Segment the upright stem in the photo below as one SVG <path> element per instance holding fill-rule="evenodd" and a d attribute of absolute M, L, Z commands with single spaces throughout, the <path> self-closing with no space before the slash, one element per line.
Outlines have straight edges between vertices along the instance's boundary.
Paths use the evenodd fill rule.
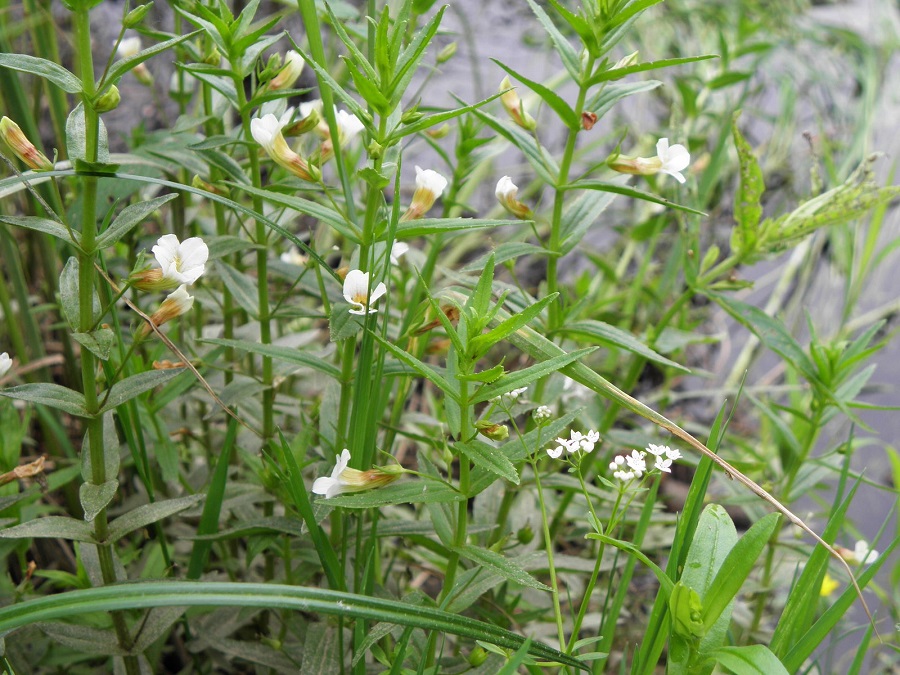
<path fill-rule="evenodd" d="M 94 326 L 93 297 L 96 280 L 95 268 L 97 228 L 97 178 L 85 175 L 82 179 L 82 210 L 81 251 L 78 256 L 79 264 L 79 329 L 83 332 L 90 332 Z M 97 162 L 99 146 L 99 117 L 91 105 L 95 89 L 91 44 L 89 9 L 81 3 L 74 13 L 76 48 L 79 60 L 79 69 L 82 80 L 85 129 L 85 159 L 87 163 Z M 89 442 L 91 466 L 91 483 L 102 486 L 109 478 L 106 474 L 106 452 L 116 452 L 104 447 L 102 416 L 97 415 L 100 407 L 97 389 L 97 358 L 88 350 L 81 350 L 82 385 L 86 411 L 92 415 L 87 422 L 87 437 Z M 113 552 L 110 544 L 99 543 L 97 547 L 102 577 L 105 584 L 116 583 Z M 126 650 L 130 650 L 132 641 L 122 612 L 114 612 L 112 618 L 119 645 Z M 105 542 L 109 533 L 106 510 L 102 509 L 93 520 L 95 537 L 98 542 Z M 124 661 L 128 675 L 139 675 L 140 668 L 137 656 L 125 656 Z"/>

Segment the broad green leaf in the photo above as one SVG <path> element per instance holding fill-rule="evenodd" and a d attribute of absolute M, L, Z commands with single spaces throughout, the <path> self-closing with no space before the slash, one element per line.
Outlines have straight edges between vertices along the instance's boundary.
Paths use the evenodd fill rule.
<path fill-rule="evenodd" d="M 498 574 L 508 580 L 521 585 L 539 590 L 552 591 L 551 588 L 540 582 L 511 559 L 493 551 L 472 545 L 453 547 L 453 550 L 469 560 Z"/>
<path fill-rule="evenodd" d="M 492 384 L 482 387 L 470 398 L 470 403 L 478 403 L 486 401 L 506 393 L 514 389 L 523 387 L 551 373 L 559 370 L 595 351 L 597 347 L 591 347 L 553 357 L 522 370 L 510 372 Z"/>
<path fill-rule="evenodd" d="M 93 528 L 86 522 L 65 516 L 43 516 L 16 526 L 0 530 L 0 538 L 16 539 L 27 538 L 57 538 L 85 542 L 93 542 Z"/>
<path fill-rule="evenodd" d="M 424 606 L 417 606 L 398 601 L 321 589 L 276 584 L 221 582 L 152 581 L 78 590 L 33 599 L 0 608 L 0 635 L 6 635 L 18 628 L 41 621 L 79 617 L 89 613 L 99 613 L 167 606 L 183 607 L 252 607 L 322 614 L 385 622 L 456 635 L 473 640 L 479 640 L 508 649 L 519 649 L 526 639 L 490 623 Z M 540 642 L 533 642 L 529 651 L 533 656 L 589 672 L 589 666 Z"/>
<path fill-rule="evenodd" d="M 673 58 L 635 64 L 629 66 L 602 71 L 596 74 L 588 80 L 588 84 L 591 86 L 604 82 L 617 80 L 634 73 L 642 72 L 711 59 L 715 58 L 719 58 L 718 55 L 709 54 L 700 56 Z"/>
<path fill-rule="evenodd" d="M 70 233 L 65 226 L 56 221 L 51 219 L 31 216 L 16 216 L 0 215 L 0 222 L 15 226 L 42 232 L 58 238 L 79 249 L 78 233 L 74 232 Z"/>
<path fill-rule="evenodd" d="M 712 652 L 709 657 L 725 668 L 736 675 L 789 675 L 789 672 L 782 663 L 772 652 L 769 648 L 763 645 L 748 645 L 746 646 L 730 646 L 722 647 Z"/>
<path fill-rule="evenodd" d="M 519 475 L 512 463 L 506 457 L 499 448 L 490 445 L 477 439 L 474 439 L 464 443 L 456 443 L 453 447 L 471 460 L 473 464 L 517 485 L 520 481 Z"/>
<path fill-rule="evenodd" d="M 45 59 L 24 54 L 8 53 L 0 53 L 0 66 L 33 74 L 46 79 L 59 87 L 68 94 L 79 94 L 82 90 L 82 81 L 71 72 L 59 65 Z"/>
<path fill-rule="evenodd" d="M 490 59 L 509 74 L 527 86 L 539 96 L 550 108 L 556 112 L 562 122 L 571 130 L 576 131 L 581 128 L 581 119 L 569 105 L 557 94 L 546 86 L 525 77 L 500 61 L 496 59 Z"/>
<path fill-rule="evenodd" d="M 108 505 L 115 495 L 119 485 L 118 480 L 113 479 L 99 485 L 90 482 L 86 482 L 81 485 L 79 491 L 79 496 L 81 505 L 84 512 L 84 520 L 89 523 L 92 522 L 99 512 Z"/>
<path fill-rule="evenodd" d="M 329 319 L 329 334 L 331 342 L 340 342 L 344 340 L 349 339 L 357 335 L 363 327 L 363 318 L 359 315 L 351 314 L 350 311 L 353 307 L 349 304 L 345 302 L 337 302 L 332 305 L 331 312 Z"/>
<path fill-rule="evenodd" d="M 113 419 L 113 412 L 107 412 L 103 417 L 103 449 L 102 453 L 104 477 L 96 479 L 104 481 L 114 478 L 118 475 L 120 466 L 119 449 L 119 442 Z M 81 450 L 81 476 L 86 483 L 95 481 L 91 459 L 90 430 L 85 430 Z"/>
<path fill-rule="evenodd" d="M 87 333 L 77 332 L 72 333 L 72 337 L 83 346 L 99 358 L 104 361 L 108 359 L 112 348 L 115 344 L 116 336 L 112 329 L 104 327 Z"/>
<path fill-rule="evenodd" d="M 77 160 L 89 161 L 86 155 L 86 135 L 83 103 L 78 103 L 66 119 L 66 147 L 70 160 Z M 103 119 L 98 119 L 99 129 L 99 141 L 96 162 L 106 164 L 110 162 L 108 135 Z"/>
<path fill-rule="evenodd" d="M 189 496 L 150 503 L 135 508 L 114 520 L 109 525 L 107 543 L 113 543 L 122 537 L 136 530 L 140 529 L 185 510 L 197 504 L 206 497 L 203 493 Z"/>
<path fill-rule="evenodd" d="M 407 221 L 399 223 L 396 230 L 396 239 L 407 239 L 441 233 L 481 229 L 504 226 L 513 224 L 518 225 L 524 221 L 517 221 L 493 219 L 458 218 L 434 218 Z"/>
<path fill-rule="evenodd" d="M 646 201 L 704 217 L 708 215 L 701 211 L 675 203 L 653 194 L 633 187 L 616 183 L 594 180 L 582 180 L 564 186 L 563 189 L 570 190 L 586 189 L 618 194 Z"/>
<path fill-rule="evenodd" d="M 689 369 L 671 360 L 664 357 L 648 347 L 637 338 L 629 333 L 607 323 L 596 320 L 585 320 L 565 325 L 559 332 L 569 336 L 581 336 L 591 338 L 600 341 L 601 343 L 621 348 L 640 355 L 648 360 L 688 373 Z"/>
<path fill-rule="evenodd" d="M 767 545 L 780 521 L 780 514 L 770 513 L 758 521 L 739 539 L 725 559 L 703 598 L 703 622 L 707 630 L 712 627 L 722 613 L 733 601 L 766 545 Z"/>
<path fill-rule="evenodd" d="M 0 390 L 0 396 L 49 406 L 79 417 L 91 417 L 85 407 L 85 401 L 83 395 L 75 391 L 53 383 L 36 383 L 22 385 Z"/>
<path fill-rule="evenodd" d="M 762 172 L 753 150 L 741 133 L 737 123 L 741 111 L 736 111 L 732 118 L 732 133 L 740 164 L 740 186 L 734 200 L 734 215 L 736 223 L 731 236 L 731 248 L 733 253 L 739 255 L 752 253 L 756 249 L 759 239 L 759 225 L 762 214 L 761 198 L 765 189 Z"/>
<path fill-rule="evenodd" d="M 330 506 L 359 509 L 372 508 L 395 504 L 456 502 L 463 501 L 465 497 L 452 487 L 440 481 L 432 480 L 417 480 L 395 483 L 371 491 L 348 495 L 341 495 L 328 499 L 320 499 L 319 502 Z"/>
<path fill-rule="evenodd" d="M 97 237 L 95 250 L 101 250 L 113 245 L 132 229 L 139 224 L 147 217 L 164 204 L 176 198 L 178 194 L 170 194 L 130 205 L 122 210 L 108 228 Z"/>
<path fill-rule="evenodd" d="M 219 339 L 206 339 L 201 342 L 242 350 L 316 370 L 335 378 L 340 378 L 340 370 L 335 366 L 321 357 L 310 354 L 301 349 L 261 343 L 243 340 Z"/>
<path fill-rule="evenodd" d="M 60 303 L 63 316 L 73 332 L 78 331 L 81 323 L 81 310 L 79 290 L 79 263 L 76 257 L 70 256 L 60 275 L 59 281 Z M 95 288 L 92 292 L 93 310 L 92 320 L 95 324 L 100 318 L 101 304 Z"/>
<path fill-rule="evenodd" d="M 110 389 L 100 412 L 109 411 L 130 400 L 165 383 L 184 372 L 186 368 L 172 368 L 168 369 L 148 371 L 131 376 L 114 384 Z"/>

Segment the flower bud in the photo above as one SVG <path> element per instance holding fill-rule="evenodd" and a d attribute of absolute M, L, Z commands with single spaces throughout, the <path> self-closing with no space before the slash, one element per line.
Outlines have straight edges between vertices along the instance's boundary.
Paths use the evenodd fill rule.
<path fill-rule="evenodd" d="M 267 83 L 267 91 L 278 91 L 291 88 L 300 76 L 304 68 L 305 63 L 300 54 L 293 50 L 286 52 L 284 65 L 276 75 Z"/>
<path fill-rule="evenodd" d="M 418 110 L 414 108 L 403 113 L 400 120 L 401 124 L 410 124 L 414 123 L 418 121 L 424 117 L 424 113 L 419 112 Z"/>
<path fill-rule="evenodd" d="M 531 542 L 534 538 L 534 532 L 529 523 L 525 525 L 517 531 L 516 536 L 517 541 L 521 544 L 526 545 Z"/>
<path fill-rule="evenodd" d="M 476 430 L 483 435 L 491 440 L 500 441 L 507 439 L 509 436 L 509 430 L 507 426 L 503 424 L 494 423 L 484 420 L 482 420 L 475 423 Z"/>
<path fill-rule="evenodd" d="M 118 107 L 121 98 L 119 90 L 115 85 L 111 85 L 108 91 L 96 100 L 94 104 L 94 108 L 97 113 L 103 113 L 108 112 Z"/>
<path fill-rule="evenodd" d="M 638 59 L 639 52 L 635 51 L 619 60 L 613 67 L 611 70 L 626 68 L 637 63 Z"/>
<path fill-rule="evenodd" d="M 373 140 L 372 140 L 367 147 L 367 152 L 369 157 L 373 159 L 377 159 L 381 157 L 384 151 L 384 147 L 380 144 Z"/>
<path fill-rule="evenodd" d="M 187 293 L 186 289 L 186 285 L 182 284 L 162 302 L 159 308 L 151 315 L 150 319 L 155 326 L 158 327 L 171 320 L 189 311 L 193 307 L 194 298 Z M 142 338 L 149 334 L 151 329 L 149 324 L 143 324 L 138 332 L 138 336 Z"/>
<path fill-rule="evenodd" d="M 479 646 L 472 650 L 469 655 L 468 660 L 469 663 L 474 669 L 480 666 L 488 659 L 489 655 L 486 650 Z"/>
<path fill-rule="evenodd" d="M 420 218 L 431 208 L 447 186 L 448 182 L 443 176 L 432 170 L 423 170 L 416 165 L 416 189 L 410 206 L 406 212 L 401 218 L 402 221 L 412 220 Z"/>
<path fill-rule="evenodd" d="M 455 41 L 448 44 L 438 52 L 436 59 L 438 65 L 442 64 L 450 60 L 455 54 L 458 48 L 458 44 Z"/>
<path fill-rule="evenodd" d="M 7 352 L 3 352 L 0 356 L 0 378 L 6 375 L 7 372 L 11 369 L 12 365 L 12 360 Z"/>
<path fill-rule="evenodd" d="M 211 50 L 205 55 L 203 59 L 203 63 L 207 65 L 218 66 L 221 64 L 221 55 L 217 48 L 213 46 Z"/>
<path fill-rule="evenodd" d="M 450 133 L 451 129 L 449 123 L 445 123 L 439 127 L 427 129 L 425 132 L 431 139 L 438 140 L 447 137 Z"/>
<path fill-rule="evenodd" d="M 592 129 L 596 123 L 598 119 L 598 117 L 596 113 L 588 111 L 583 111 L 581 117 L 582 127 L 588 131 Z"/>
<path fill-rule="evenodd" d="M 509 176 L 505 176 L 501 178 L 496 187 L 495 194 L 500 204 L 511 214 L 520 219 L 528 219 L 532 217 L 532 211 L 528 206 L 516 199 L 518 189 Z"/>
<path fill-rule="evenodd" d="M 34 170 L 51 170 L 55 167 L 52 162 L 32 144 L 16 123 L 5 116 L 0 121 L 0 135 L 17 157 L 30 168 Z"/>
<path fill-rule="evenodd" d="M 127 13 L 123 21 L 123 27 L 126 29 L 136 28 L 143 20 L 154 4 L 152 1 L 136 7 Z"/>
<path fill-rule="evenodd" d="M 513 121 L 519 126 L 529 131 L 534 131 L 537 127 L 537 122 L 533 117 L 524 111 L 523 103 L 513 88 L 508 76 L 502 80 L 500 87 L 500 91 L 506 91 L 500 97 L 501 103 Z"/>

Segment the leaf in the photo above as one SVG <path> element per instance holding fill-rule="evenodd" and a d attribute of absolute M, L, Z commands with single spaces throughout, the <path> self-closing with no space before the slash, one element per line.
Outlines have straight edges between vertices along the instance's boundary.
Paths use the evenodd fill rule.
<path fill-rule="evenodd" d="M 576 247 L 601 215 L 612 202 L 615 196 L 609 192 L 587 191 L 571 201 L 563 213 L 560 231 L 561 242 L 560 255 L 565 255 Z M 623 181 L 628 179 L 622 177 Z"/>
<path fill-rule="evenodd" d="M 703 621 L 707 630 L 714 624 L 727 606 L 733 601 L 756 562 L 757 558 L 768 543 L 780 520 L 780 514 L 770 513 L 755 523 L 736 543 L 725 559 L 703 598 Z"/>
<path fill-rule="evenodd" d="M 86 135 L 83 103 L 78 103 L 66 119 L 66 146 L 70 160 L 89 161 L 86 155 Z M 98 117 L 99 133 L 96 162 L 105 164 L 110 162 L 109 152 L 108 135 L 105 125 Z"/>
<path fill-rule="evenodd" d="M 664 59 L 636 64 L 624 67 L 607 70 L 596 74 L 588 80 L 588 85 L 592 86 L 603 82 L 617 80 L 634 73 L 642 72 L 700 61 L 716 58 L 719 58 L 719 55 L 709 54 L 699 56 Z"/>
<path fill-rule="evenodd" d="M 341 302 L 337 302 L 332 305 L 331 315 L 329 318 L 329 334 L 331 342 L 339 342 L 356 336 L 363 327 L 362 316 L 349 313 L 352 307 L 349 303 Z"/>
<path fill-rule="evenodd" d="M 76 650 L 80 653 L 107 656 L 121 656 L 126 653 L 119 645 L 115 633 L 111 630 L 103 630 L 86 625 L 58 622 L 40 622 L 35 626 L 53 640 L 66 647 Z"/>
<path fill-rule="evenodd" d="M 452 547 L 452 550 L 464 557 L 498 574 L 508 580 L 523 586 L 546 591 L 552 591 L 551 588 L 540 582 L 511 559 L 493 551 L 470 545 Z"/>
<path fill-rule="evenodd" d="M 524 221 L 512 220 L 484 219 L 465 218 L 435 218 L 431 219 L 422 219 L 407 221 L 399 223 L 396 229 L 396 238 L 407 239 L 441 233 L 481 229 L 504 226 L 513 224 L 518 225 Z"/>
<path fill-rule="evenodd" d="M 614 193 L 646 201 L 701 216 L 708 216 L 704 212 L 672 202 L 666 199 L 645 191 L 629 186 L 615 183 L 593 180 L 582 180 L 565 186 L 561 189 L 570 190 L 583 189 Z"/>
<path fill-rule="evenodd" d="M 301 349 L 241 340 L 221 339 L 206 339 L 201 342 L 237 349 L 272 358 L 296 365 L 311 368 L 335 378 L 340 378 L 340 369 L 321 357 L 306 352 Z"/>
<path fill-rule="evenodd" d="M 102 408 L 100 412 L 105 412 L 111 410 L 128 401 L 167 382 L 187 370 L 183 368 L 171 368 L 169 369 L 148 371 L 131 376 L 114 384 L 110 389 Z"/>
<path fill-rule="evenodd" d="M 419 133 L 444 122 L 472 111 L 483 106 L 499 97 L 501 94 L 499 92 L 477 103 L 462 106 L 458 108 L 425 116 L 413 123 L 402 125 L 393 130 L 386 143 L 390 145 L 392 142 L 411 134 Z"/>
<path fill-rule="evenodd" d="M 498 60 L 491 58 L 494 62 L 509 74 L 527 86 L 539 96 L 550 108 L 556 112 L 562 122 L 571 130 L 576 131 L 581 128 L 581 119 L 569 105 L 557 94 L 547 87 L 535 81 L 528 79 L 515 71 Z"/>
<path fill-rule="evenodd" d="M 51 219 L 31 216 L 16 216 L 0 215 L 0 222 L 15 226 L 42 232 L 58 238 L 77 248 L 81 248 L 78 239 L 78 234 L 73 232 L 71 236 L 69 232 L 63 225 L 56 221 Z"/>
<path fill-rule="evenodd" d="M 495 625 L 426 606 L 416 606 L 399 601 L 321 589 L 277 584 L 222 582 L 152 581 L 76 590 L 27 600 L 0 608 L 0 635 L 6 635 L 18 628 L 40 621 L 78 617 L 88 614 L 166 606 L 181 607 L 251 607 L 322 614 L 391 623 L 460 636 L 472 640 L 479 640 L 508 649 L 519 649 L 525 642 L 525 638 Z M 590 672 L 587 665 L 540 642 L 532 642 L 530 652 L 533 656 Z"/>
<path fill-rule="evenodd" d="M 477 466 L 491 472 L 504 479 L 517 485 L 521 482 L 518 473 L 513 465 L 502 452 L 499 448 L 490 445 L 477 439 L 474 439 L 464 443 L 456 443 L 453 447 L 472 461 Z"/>
<path fill-rule="evenodd" d="M 575 49 L 566 37 L 562 34 L 543 9 L 533 0 L 526 0 L 539 21 L 547 32 L 555 46 L 567 71 L 576 82 L 581 79 L 581 62 Z M 577 21 L 579 17 L 569 14 L 573 21 Z"/>
<path fill-rule="evenodd" d="M 108 228 L 97 237 L 94 251 L 104 249 L 116 243 L 133 228 L 164 204 L 176 198 L 178 194 L 170 194 L 130 205 L 122 210 Z"/>
<path fill-rule="evenodd" d="M 746 141 L 740 131 L 737 122 L 741 111 L 736 111 L 732 118 L 732 133 L 740 164 L 740 187 L 734 197 L 734 215 L 736 222 L 731 238 L 731 247 L 734 255 L 750 254 L 756 249 L 759 239 L 759 225 L 762 214 L 761 198 L 765 189 L 762 171 L 751 146 Z"/>
<path fill-rule="evenodd" d="M 789 672 L 778 658 L 773 654 L 769 648 L 763 645 L 749 645 L 745 646 L 730 646 L 722 647 L 712 652 L 709 657 L 736 675 L 789 675 Z"/>
<path fill-rule="evenodd" d="M 591 111 L 601 118 L 620 100 L 629 96 L 650 91 L 662 85 L 662 81 L 654 80 L 636 82 L 620 83 L 604 86 L 596 96 L 588 101 L 585 106 L 585 110 Z"/>
<path fill-rule="evenodd" d="M 106 543 L 113 543 L 125 535 L 194 506 L 205 498 L 205 494 L 196 494 L 185 497 L 155 502 L 137 507 L 116 519 L 110 523 Z"/>
<path fill-rule="evenodd" d="M 96 518 L 97 514 L 111 502 L 117 492 L 119 484 L 117 480 L 113 479 L 107 481 L 100 485 L 89 482 L 85 482 L 80 486 L 79 493 L 80 502 L 84 513 L 84 521 L 91 523 Z"/>
<path fill-rule="evenodd" d="M 473 114 L 522 151 L 526 158 L 543 181 L 550 185 L 556 185 L 559 168 L 549 153 L 545 153 L 532 136 L 514 124 L 502 122 L 497 118 L 481 110 L 472 110 Z"/>
<path fill-rule="evenodd" d="M 79 288 L 79 263 L 76 257 L 70 256 L 60 275 L 59 281 L 60 303 L 63 316 L 73 332 L 79 330 L 81 319 L 81 312 Z M 96 323 L 101 310 L 99 298 L 94 291 L 93 296 L 94 308 L 93 319 Z"/>
<path fill-rule="evenodd" d="M 522 387 L 551 373 L 557 371 L 595 351 L 597 347 L 591 347 L 553 357 L 522 370 L 510 372 L 492 384 L 481 388 L 470 399 L 469 403 L 478 403 L 486 401 L 518 388 Z"/>
<path fill-rule="evenodd" d="M 56 85 L 68 94 L 79 94 L 82 90 L 82 81 L 71 72 L 59 65 L 45 59 L 23 54 L 0 53 L 0 65 L 12 69 L 33 74 L 46 79 Z"/>
<path fill-rule="evenodd" d="M 341 495 L 328 499 L 319 499 L 318 503 L 339 507 L 364 509 L 396 504 L 460 502 L 465 500 L 465 496 L 449 485 L 441 481 L 433 480 L 418 480 L 391 484 L 385 487 L 360 493 L 348 495 Z"/>
<path fill-rule="evenodd" d="M 459 402 L 459 396 L 458 389 L 431 367 L 422 362 L 412 355 L 389 342 L 377 335 L 373 335 L 379 342 L 399 360 L 409 366 L 419 374 L 433 383 L 454 401 Z M 514 386 L 509 389 L 515 388 Z"/>
<path fill-rule="evenodd" d="M 252 280 L 246 275 L 220 259 L 214 262 L 220 277 L 238 304 L 254 318 L 258 317 L 259 313 L 257 280 Z"/>
<path fill-rule="evenodd" d="M 31 538 L 57 538 L 85 542 L 94 542 L 93 529 L 88 523 L 72 518 L 64 516 L 45 516 L 0 531 L 0 538 L 14 539 Z"/>
<path fill-rule="evenodd" d="M 104 361 L 108 359 L 116 338 L 115 333 L 109 328 L 101 328 L 88 333 L 76 332 L 72 333 L 72 337 L 83 346 L 99 358 Z"/>
<path fill-rule="evenodd" d="M 553 293 L 528 306 L 522 311 L 501 322 L 487 333 L 476 336 L 470 339 L 469 344 L 470 353 L 478 358 L 486 354 L 491 347 L 526 325 L 539 315 L 547 305 L 556 300 L 558 293 Z"/>
<path fill-rule="evenodd" d="M 686 373 L 692 372 L 689 369 L 657 353 L 631 334 L 607 323 L 597 320 L 585 320 L 566 325 L 559 331 L 565 335 L 585 336 L 599 341 L 605 344 L 621 348 L 644 357 L 648 360 L 671 367 Z"/>
<path fill-rule="evenodd" d="M 79 417 L 87 418 L 92 416 L 86 409 L 83 394 L 54 383 L 36 383 L 27 384 L 0 390 L 0 396 L 49 406 Z"/>
<path fill-rule="evenodd" d="M 97 96 L 102 96 L 108 88 L 117 82 L 126 73 L 153 56 L 198 35 L 204 31 L 198 30 L 193 32 L 178 36 L 152 46 L 124 59 L 117 60 L 112 66 L 97 92 Z"/>

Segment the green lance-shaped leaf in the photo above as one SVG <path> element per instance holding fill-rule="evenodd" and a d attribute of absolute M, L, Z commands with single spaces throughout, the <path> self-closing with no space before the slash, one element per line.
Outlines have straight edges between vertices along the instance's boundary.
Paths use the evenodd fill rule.
<path fill-rule="evenodd" d="M 91 417 L 86 408 L 84 396 L 78 392 L 54 383 L 36 383 L 27 384 L 0 390 L 0 396 L 46 405 L 79 417 Z"/>
<path fill-rule="evenodd" d="M 215 264 L 216 269 L 223 282 L 239 305 L 253 317 L 258 317 L 259 313 L 257 282 L 250 278 L 222 260 L 217 260 Z"/>
<path fill-rule="evenodd" d="M 510 372 L 490 385 L 480 388 L 470 400 L 471 403 L 480 403 L 504 394 L 514 389 L 523 387 L 537 380 L 561 369 L 589 354 L 596 350 L 596 346 L 553 357 L 522 370 Z"/>
<path fill-rule="evenodd" d="M 716 58 L 719 55 L 709 54 L 691 57 L 684 57 L 665 59 L 649 62 L 645 62 L 623 67 L 610 69 L 597 73 L 588 80 L 588 85 L 592 86 L 604 82 L 617 80 L 631 74 L 679 65 Z"/>
<path fill-rule="evenodd" d="M 500 477 L 517 485 L 520 481 L 518 473 L 510 460 L 503 454 L 502 450 L 477 439 L 473 439 L 465 443 L 457 443 L 453 447 L 472 461 L 474 465 L 491 472 Z"/>
<path fill-rule="evenodd" d="M 152 46 L 137 53 L 129 57 L 116 61 L 110 69 L 105 79 L 102 83 L 96 94 L 98 97 L 103 95 L 107 89 L 118 81 L 127 72 L 157 54 L 163 52 L 184 41 L 193 38 L 203 31 L 198 30 L 194 32 L 178 36 Z"/>
<path fill-rule="evenodd" d="M 569 41 L 561 32 L 542 8 L 535 0 L 526 0 L 539 21 L 550 37 L 569 75 L 577 82 L 581 77 L 581 61 L 576 50 Z M 588 36 L 590 32 L 585 20 L 553 2 L 562 16 L 576 32 L 583 36 Z"/>
<path fill-rule="evenodd" d="M 572 335 L 585 337 L 599 341 L 604 344 L 618 347 L 642 356 L 648 360 L 685 372 L 691 372 L 687 368 L 655 352 L 637 338 L 628 332 L 601 321 L 595 320 L 586 320 L 565 325 L 560 331 L 566 335 Z"/>
<path fill-rule="evenodd" d="M 112 543 L 129 533 L 149 525 L 194 506 L 205 498 L 205 494 L 196 494 L 185 497 L 146 504 L 133 509 L 110 523 L 108 532 L 107 543 Z"/>
<path fill-rule="evenodd" d="M 521 224 L 528 221 L 517 221 L 494 219 L 455 218 L 433 218 L 429 219 L 418 219 L 399 223 L 396 230 L 396 239 L 408 239 L 440 233 L 460 232 L 504 226 Z"/>
<path fill-rule="evenodd" d="M 540 582 L 514 561 L 500 554 L 490 550 L 470 545 L 454 547 L 452 548 L 460 555 L 486 568 L 515 583 L 540 590 L 551 591 L 551 588 Z"/>
<path fill-rule="evenodd" d="M 33 74 L 46 79 L 60 88 L 67 93 L 76 94 L 82 91 L 82 81 L 68 70 L 57 64 L 45 59 L 23 54 L 1 53 L 0 58 L 0 66 Z"/>
<path fill-rule="evenodd" d="M 97 514 L 111 502 L 115 495 L 119 485 L 118 480 L 113 479 L 105 482 L 99 485 L 89 482 L 84 483 L 80 486 L 79 493 L 80 502 L 84 513 L 84 520 L 89 523 L 93 521 Z"/>
<path fill-rule="evenodd" d="M 789 671 L 785 667 L 769 648 L 763 645 L 749 645 L 745 646 L 730 646 L 722 647 L 709 654 L 709 658 L 720 664 L 736 675 L 789 675 Z"/>
<path fill-rule="evenodd" d="M 97 237 L 95 250 L 101 250 L 113 245 L 151 214 L 169 201 L 177 197 L 177 194 L 170 194 L 130 205 L 122 210 L 108 228 Z"/>
<path fill-rule="evenodd" d="M 731 246 L 733 253 L 737 255 L 752 254 L 758 246 L 760 234 L 759 225 L 762 213 L 761 198 L 765 189 L 762 171 L 752 148 L 740 132 L 737 122 L 741 111 L 736 111 L 732 119 L 732 133 L 740 164 L 740 187 L 735 196 L 734 207 L 735 227 L 732 233 Z"/>
<path fill-rule="evenodd" d="M 87 522 L 64 516 L 44 516 L 10 528 L 0 530 L 0 538 L 14 539 L 31 538 L 58 538 L 84 542 L 93 542 L 93 529 Z"/>
<path fill-rule="evenodd" d="M 646 201 L 689 213 L 705 217 L 707 214 L 701 211 L 675 203 L 646 191 L 622 184 L 593 180 L 582 180 L 565 186 L 561 189 L 572 190 L 585 189 L 618 194 Z"/>
<path fill-rule="evenodd" d="M 418 606 L 398 601 L 320 589 L 274 584 L 219 582 L 140 582 L 72 591 L 34 599 L 0 608 L 0 637 L 18 628 L 41 621 L 78 617 L 88 613 L 108 613 L 114 611 L 170 606 L 179 607 L 261 607 L 348 617 L 373 621 L 380 621 L 456 635 L 472 640 L 479 640 L 508 649 L 520 649 L 526 638 L 488 623 L 425 606 Z M 588 666 L 571 656 L 538 642 L 532 642 L 529 652 L 535 657 L 587 671 Z"/>
<path fill-rule="evenodd" d="M 459 403 L 459 395 L 457 387 L 435 370 L 412 355 L 380 337 L 373 334 L 376 339 L 390 352 L 399 360 L 407 365 L 434 384 L 453 400 Z"/>
<path fill-rule="evenodd" d="M 556 299 L 559 293 L 552 293 L 518 313 L 503 321 L 487 333 L 473 337 L 469 341 L 470 352 L 475 360 L 487 353 L 491 347 L 526 325 L 541 313 L 545 307 Z"/>
<path fill-rule="evenodd" d="M 202 341 L 206 343 L 233 348 L 268 357 L 298 366 L 307 367 L 319 371 L 336 379 L 340 377 L 340 371 L 337 367 L 318 356 L 308 353 L 299 348 L 270 345 L 244 340 L 220 339 L 207 339 Z"/>
<path fill-rule="evenodd" d="M 58 238 L 70 244 L 76 248 L 79 248 L 78 233 L 67 230 L 65 226 L 54 220 L 46 218 L 31 216 L 16 216 L 0 215 L 0 222 L 15 226 L 42 232 Z"/>
<path fill-rule="evenodd" d="M 490 59 L 509 74 L 527 86 L 539 96 L 550 108 L 556 112 L 562 122 L 571 130 L 577 130 L 581 128 L 581 120 L 572 108 L 567 104 L 563 98 L 546 86 L 525 77 L 510 67 L 496 59 Z"/>
<path fill-rule="evenodd" d="M 463 501 L 466 497 L 450 485 L 438 480 L 427 480 L 422 480 L 402 482 L 389 485 L 385 487 L 361 493 L 337 496 L 326 500 L 321 498 L 318 502 L 332 506 L 358 509 L 369 508 L 375 508 L 388 505 L 419 503 L 425 504 L 434 503 L 446 503 Z"/>
<path fill-rule="evenodd" d="M 591 111 L 601 119 L 619 101 L 629 96 L 650 91 L 662 85 L 660 80 L 648 80 L 646 81 L 607 84 L 585 103 L 585 109 Z"/>
<path fill-rule="evenodd" d="M 112 329 L 103 327 L 89 332 L 78 332 L 72 333 L 72 337 L 84 347 L 94 354 L 100 359 L 104 361 L 108 359 L 115 342 L 116 336 Z"/>
<path fill-rule="evenodd" d="M 169 381 L 186 370 L 182 367 L 162 370 L 154 370 L 136 374 L 116 383 L 111 387 L 101 410 L 103 412 L 110 410 L 152 389 Z"/>

